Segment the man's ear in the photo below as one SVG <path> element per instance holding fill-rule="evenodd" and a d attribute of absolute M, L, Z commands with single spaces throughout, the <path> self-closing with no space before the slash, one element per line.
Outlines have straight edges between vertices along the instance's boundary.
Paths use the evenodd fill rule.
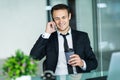
<path fill-rule="evenodd" d="M 69 13 L 68 18 L 69 16 L 69 21 L 71 18 L 71 13 Z"/>

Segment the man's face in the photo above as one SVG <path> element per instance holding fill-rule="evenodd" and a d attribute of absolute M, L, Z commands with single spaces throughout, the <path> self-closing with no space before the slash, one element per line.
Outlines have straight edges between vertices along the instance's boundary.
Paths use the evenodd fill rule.
<path fill-rule="evenodd" d="M 53 13 L 53 18 L 58 30 L 61 32 L 67 32 L 69 28 L 69 21 L 71 18 L 71 14 L 68 15 L 68 13 L 66 9 L 63 9 L 59 10 L 54 10 Z"/>

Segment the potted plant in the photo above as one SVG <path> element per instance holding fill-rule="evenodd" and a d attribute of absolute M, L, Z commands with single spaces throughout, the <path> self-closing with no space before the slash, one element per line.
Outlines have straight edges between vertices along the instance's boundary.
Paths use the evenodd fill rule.
<path fill-rule="evenodd" d="M 21 50 L 17 50 L 15 56 L 8 57 L 3 65 L 3 69 L 2 67 L 3 71 L 3 73 L 9 75 L 7 76 L 13 79 L 17 79 L 15 78 L 20 77 L 24 75 L 28 75 L 33 76 L 37 74 L 36 71 L 37 73 L 37 68 L 38 64 L 37 66 L 37 61 L 33 60 L 30 56 L 25 55 Z"/>

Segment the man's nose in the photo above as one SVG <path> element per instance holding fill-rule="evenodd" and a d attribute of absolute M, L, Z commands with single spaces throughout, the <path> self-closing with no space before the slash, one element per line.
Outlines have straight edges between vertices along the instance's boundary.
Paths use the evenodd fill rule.
<path fill-rule="evenodd" d="M 59 23 L 62 23 L 63 21 L 63 19 L 61 19 L 60 18 Z"/>

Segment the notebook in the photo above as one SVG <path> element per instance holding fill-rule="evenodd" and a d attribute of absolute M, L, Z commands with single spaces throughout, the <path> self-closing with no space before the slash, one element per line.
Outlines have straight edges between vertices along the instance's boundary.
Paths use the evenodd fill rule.
<path fill-rule="evenodd" d="M 107 80 L 120 80 L 120 52 L 114 52 L 112 55 L 109 67 L 108 75 Z"/>

